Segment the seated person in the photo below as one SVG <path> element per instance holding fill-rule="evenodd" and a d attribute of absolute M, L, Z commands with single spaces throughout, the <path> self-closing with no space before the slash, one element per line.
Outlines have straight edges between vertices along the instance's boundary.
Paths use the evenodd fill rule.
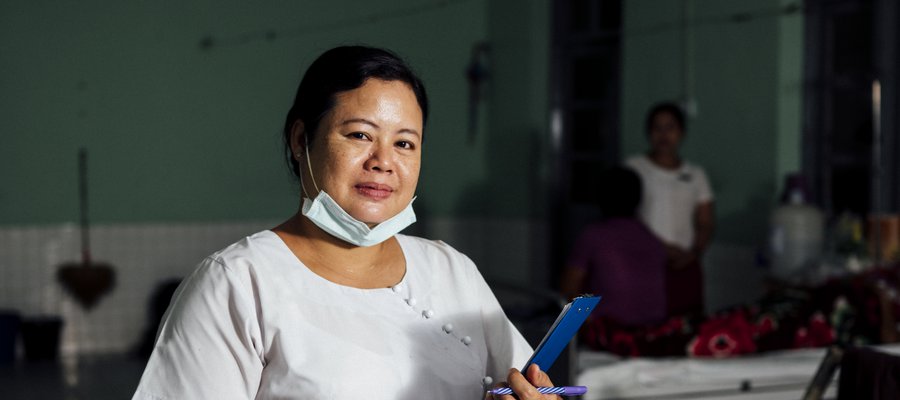
<path fill-rule="evenodd" d="M 666 251 L 663 244 L 635 215 L 642 196 L 642 184 L 637 174 L 630 169 L 615 167 L 604 174 L 601 181 L 607 188 L 599 203 L 605 219 L 590 225 L 582 232 L 573 249 L 562 280 L 561 288 L 564 296 L 573 297 L 584 291 L 603 296 L 603 306 L 596 310 L 595 315 L 610 318 L 622 324 L 635 326 L 661 323 L 666 317 Z"/>

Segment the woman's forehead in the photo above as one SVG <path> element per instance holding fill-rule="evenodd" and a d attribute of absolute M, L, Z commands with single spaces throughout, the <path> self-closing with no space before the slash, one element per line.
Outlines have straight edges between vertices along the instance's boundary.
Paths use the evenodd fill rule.
<path fill-rule="evenodd" d="M 377 128 L 390 126 L 403 125 L 403 128 L 421 132 L 422 118 L 422 113 L 414 93 L 406 83 L 399 81 L 385 81 L 370 79 L 357 89 L 340 93 L 336 97 L 335 105 L 329 114 L 331 114 L 332 124 L 342 125 L 356 123 L 367 124 Z"/>

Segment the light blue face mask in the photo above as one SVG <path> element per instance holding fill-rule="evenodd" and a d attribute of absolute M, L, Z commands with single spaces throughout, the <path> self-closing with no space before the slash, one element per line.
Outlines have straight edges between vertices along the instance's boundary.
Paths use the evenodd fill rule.
<path fill-rule="evenodd" d="M 413 199 L 401 212 L 371 228 L 366 224 L 354 218 L 344 210 L 324 191 L 320 191 L 314 200 L 304 198 L 302 209 L 302 214 L 308 218 L 317 226 L 331 235 L 354 245 L 366 247 L 378 244 L 392 237 L 416 221 L 416 217 L 412 207 Z"/>
<path fill-rule="evenodd" d="M 304 196 L 302 208 L 302 214 L 311 220 L 316 226 L 335 237 L 355 245 L 365 247 L 371 246 L 381 243 L 395 235 L 416 221 L 416 217 L 412 207 L 413 199 L 401 212 L 371 228 L 365 223 L 356 219 L 350 215 L 323 190 L 319 190 L 315 182 L 309 158 L 307 144 L 306 149 L 306 158 L 312 182 L 318 194 L 312 201 L 308 197 Z"/>

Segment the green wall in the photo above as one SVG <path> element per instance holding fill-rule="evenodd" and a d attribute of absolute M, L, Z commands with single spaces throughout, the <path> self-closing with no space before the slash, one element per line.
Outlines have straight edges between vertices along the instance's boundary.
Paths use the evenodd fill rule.
<path fill-rule="evenodd" d="M 546 1 L 529 1 L 526 19 L 511 19 L 500 7 L 516 6 L 517 2 L 402 0 L 385 4 L 365 1 L 235 3 L 199 2 L 44 2 L 0 2 L 0 111 L 0 224 L 12 225 L 77 221 L 76 152 L 82 145 L 90 150 L 91 213 L 96 222 L 276 219 L 288 216 L 299 204 L 295 186 L 284 166 L 279 131 L 303 70 L 319 53 L 335 45 L 362 43 L 391 48 L 407 58 L 425 80 L 432 103 L 417 207 L 429 215 L 484 214 L 502 209 L 514 217 L 533 214 L 532 204 L 515 203 L 529 191 L 521 183 L 528 180 L 518 171 L 528 160 L 516 150 L 521 142 L 530 143 L 544 125 L 547 27 Z M 493 40 L 491 91 L 482 108 L 483 120 L 476 143 L 466 143 L 467 87 L 464 72 L 474 43 Z M 501 196 L 488 205 L 472 200 L 481 185 Z M 203 37 L 212 36 L 214 47 L 203 51 L 198 44 Z M 530 65 L 522 69 L 517 58 L 526 56 Z M 272 41 L 264 38 L 267 31 L 276 32 Z M 519 87 L 525 79 L 534 86 Z"/>
<path fill-rule="evenodd" d="M 716 197 L 717 230 L 716 239 L 724 242 L 750 244 L 760 243 L 767 229 L 768 217 L 784 173 L 798 168 L 800 156 L 799 139 L 800 133 L 802 54 L 802 18 L 798 15 L 782 15 L 776 12 L 792 2 L 781 0 L 747 2 L 738 0 L 630 0 L 625 2 L 624 17 L 622 111 L 623 155 L 645 152 L 646 145 L 642 124 L 649 105 L 661 100 L 693 100 L 697 113 L 688 119 L 688 136 L 683 150 L 686 158 L 703 166 L 709 175 Z"/>
<path fill-rule="evenodd" d="M 408 59 L 425 80 L 432 102 L 417 209 L 423 217 L 481 216 L 519 218 L 542 215 L 551 161 L 548 149 L 548 78 L 551 2 L 547 0 L 398 1 L 385 5 L 359 0 L 343 0 L 305 4 L 290 2 L 261 4 L 58 2 L 0 2 L 0 138 L 0 225 L 77 221 L 76 151 L 81 145 L 90 149 L 91 212 L 96 222 L 280 219 L 294 211 L 298 201 L 295 185 L 282 162 L 279 129 L 304 67 L 320 52 L 337 44 L 364 43 L 392 48 Z M 733 0 L 629 0 L 624 2 L 622 113 L 622 153 L 628 155 L 645 150 L 642 122 L 647 107 L 657 100 L 693 98 L 699 112 L 691 118 L 685 156 L 707 168 L 717 195 L 718 240 L 748 244 L 759 240 L 782 175 L 799 167 L 802 16 L 776 16 L 771 11 L 794 2 L 783 0 L 748 2 Z M 468 89 L 464 74 L 474 44 L 487 41 L 491 47 L 488 59 L 491 73 L 479 111 L 479 127 L 473 142 L 467 141 Z M 202 51 L 198 43 L 206 36 L 214 37 L 214 47 Z M 736 23 L 731 17 L 740 14 L 764 16 Z M 273 40 L 265 40 L 266 31 L 276 32 Z M 682 31 L 683 14 L 690 24 Z"/>
<path fill-rule="evenodd" d="M 776 160 L 775 177 L 780 191 L 784 182 L 784 176 L 790 173 L 801 171 L 802 165 L 801 161 L 802 153 L 801 143 L 802 133 L 803 72 L 804 40 L 804 26 L 802 14 L 797 13 L 780 17 L 778 21 L 779 44 L 777 53 L 778 61 L 777 114 Z M 780 0 L 781 7 L 786 7 L 799 4 L 797 0 Z"/>
<path fill-rule="evenodd" d="M 487 106 L 490 118 L 484 134 L 487 177 L 467 199 L 475 201 L 488 216 L 498 217 L 541 216 L 546 210 L 546 193 L 551 178 L 548 174 L 551 154 L 549 148 L 549 75 L 551 2 L 544 0 L 491 0 L 489 10 L 489 28 L 493 73 L 489 83 Z M 515 10 L 515 18 L 510 18 L 510 10 Z"/>

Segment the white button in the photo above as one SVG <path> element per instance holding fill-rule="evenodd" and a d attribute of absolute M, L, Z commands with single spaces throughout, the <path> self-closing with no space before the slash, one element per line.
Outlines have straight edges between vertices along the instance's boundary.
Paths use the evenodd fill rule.
<path fill-rule="evenodd" d="M 416 299 L 414 298 L 411 298 L 407 299 L 407 302 L 410 307 L 414 307 L 417 303 Z"/>
<path fill-rule="evenodd" d="M 402 288 L 399 284 L 394 286 L 393 285 L 392 290 L 393 292 L 398 293 L 402 290 Z"/>
<path fill-rule="evenodd" d="M 449 334 L 450 333 L 453 331 L 453 325 L 449 323 L 447 323 L 442 327 L 443 331 Z"/>
<path fill-rule="evenodd" d="M 471 344 L 472 340 L 470 336 L 466 336 L 461 339 L 461 340 L 463 344 L 467 345 L 467 346 Z"/>
<path fill-rule="evenodd" d="M 483 385 L 490 385 L 494 382 L 493 381 L 492 377 L 488 376 L 485 376 L 482 381 Z"/>
<path fill-rule="evenodd" d="M 434 316 L 434 312 L 431 310 L 427 310 L 423 312 L 424 317 L 427 318 L 431 318 Z"/>

